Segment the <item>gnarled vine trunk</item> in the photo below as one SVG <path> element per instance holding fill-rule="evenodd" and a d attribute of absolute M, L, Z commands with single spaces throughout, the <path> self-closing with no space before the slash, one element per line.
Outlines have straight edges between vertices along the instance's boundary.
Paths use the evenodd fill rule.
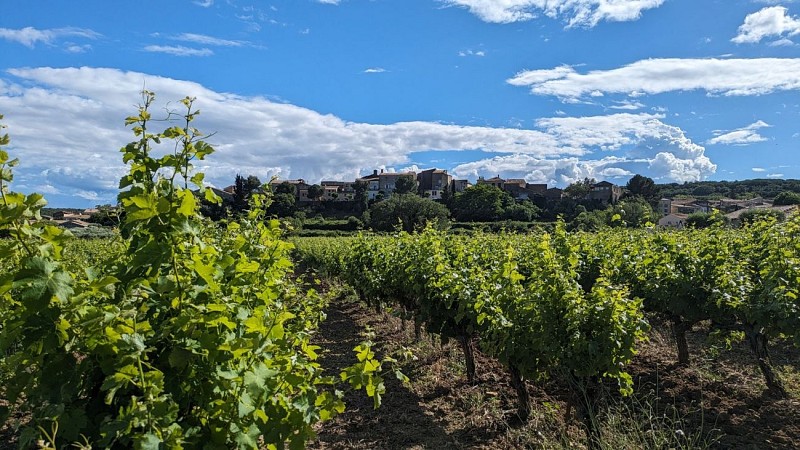
<path fill-rule="evenodd" d="M 788 398 L 788 394 L 780 378 L 773 368 L 769 357 L 768 346 L 768 337 L 763 333 L 763 329 L 757 327 L 753 325 L 748 325 L 745 330 L 745 334 L 750 347 L 756 358 L 759 367 L 765 379 L 769 391 L 777 398 Z"/>
<path fill-rule="evenodd" d="M 465 365 L 466 369 L 467 379 L 469 383 L 475 383 L 475 374 L 476 370 L 474 356 L 474 348 L 471 337 L 466 335 L 461 335 L 458 339 L 463 351 L 465 359 Z"/>
<path fill-rule="evenodd" d="M 528 393 L 526 383 L 524 378 L 517 367 L 512 364 L 508 366 L 511 377 L 511 382 L 512 386 L 516 391 L 518 398 L 517 414 L 521 421 L 526 422 L 529 418 L 531 410 L 529 394 Z"/>
<path fill-rule="evenodd" d="M 687 331 L 691 328 L 691 324 L 681 319 L 680 317 L 675 316 L 672 317 L 673 327 L 673 332 L 676 342 L 678 354 L 678 363 L 683 366 L 688 366 L 690 363 L 690 357 L 687 339 L 686 336 Z"/>

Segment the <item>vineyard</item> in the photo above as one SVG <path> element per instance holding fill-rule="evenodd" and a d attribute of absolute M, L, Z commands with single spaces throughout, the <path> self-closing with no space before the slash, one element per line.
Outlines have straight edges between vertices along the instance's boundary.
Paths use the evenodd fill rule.
<path fill-rule="evenodd" d="M 568 233 L 560 223 L 550 233 L 454 235 L 432 229 L 394 235 L 282 240 L 280 223 L 264 216 L 270 199 L 254 194 L 248 212 L 234 221 L 211 222 L 199 214 L 200 201 L 220 202 L 191 165 L 214 152 L 192 123 L 197 114 L 191 98 L 182 99 L 183 111 L 170 111 L 166 120 L 175 126 L 152 132 L 154 94 L 145 92 L 137 114 L 126 119 L 136 139 L 120 150 L 130 172 L 121 179 L 119 199 L 125 218 L 114 239 L 76 240 L 67 232 L 39 220 L 43 197 L 10 190 L 16 160 L 0 148 L 0 334 L 0 433 L 22 448 L 303 448 L 310 445 L 324 446 L 325 423 L 345 414 L 346 404 L 368 401 L 371 410 L 408 385 L 405 366 L 418 373 L 422 359 L 437 364 L 433 355 L 454 348 L 464 386 L 508 385 L 514 398 L 513 410 L 500 414 L 510 430 L 540 420 L 541 405 L 564 405 L 564 424 L 584 434 L 562 445 L 614 449 L 600 423 L 629 399 L 641 394 L 633 368 L 661 329 L 672 330 L 669 370 L 690 377 L 699 355 L 710 354 L 689 337 L 702 328 L 719 355 L 744 343 L 765 387 L 763 404 L 795 405 L 797 373 L 772 364 L 770 349 L 800 347 L 800 215 L 781 223 L 764 221 L 739 229 L 716 228 L 676 232 L 616 229 L 594 233 Z M 710 431 L 651 433 L 637 442 L 649 448 L 711 446 L 721 438 Z M 792 423 L 782 441 L 760 442 L 765 446 L 790 446 L 800 424 Z M 391 344 L 376 339 L 407 331 L 409 335 Z M 354 302 L 330 304 L 331 298 L 350 294 Z M 334 347 L 341 347 L 336 363 L 325 362 Z M 503 445 L 534 446 L 523 438 Z M 486 397 L 470 408 L 485 408 Z M 9 136 L 3 135 L 0 146 L 9 146 Z M 337 320 L 345 330 L 329 328 Z"/>
<path fill-rule="evenodd" d="M 388 311 L 413 325 L 417 341 L 423 332 L 459 343 L 466 383 L 474 383 L 481 368 L 476 363 L 476 343 L 489 365 L 502 365 L 516 394 L 516 417 L 525 422 L 531 415 L 530 387 L 557 381 L 557 385 L 567 387 L 566 402 L 586 432 L 585 443 L 601 442 L 596 417 L 607 402 L 601 398 L 611 385 L 620 399 L 633 393 L 633 379 L 627 369 L 647 339 L 651 321 L 661 323 L 673 331 L 676 370 L 691 366 L 696 351 L 687 342 L 687 332 L 700 325 L 718 342 L 744 342 L 750 353 L 750 364 L 758 368 L 766 388 L 764 402 L 779 402 L 791 396 L 770 358 L 770 343 L 800 345 L 800 303 L 797 298 L 800 282 L 800 216 L 783 223 L 763 222 L 738 230 L 720 228 L 696 231 L 614 230 L 590 234 L 567 234 L 561 225 L 552 234 L 524 235 L 480 234 L 464 237 L 433 230 L 387 237 L 368 236 L 355 239 L 300 239 L 297 244 L 300 260 L 351 286 L 359 299 L 377 312 Z"/>

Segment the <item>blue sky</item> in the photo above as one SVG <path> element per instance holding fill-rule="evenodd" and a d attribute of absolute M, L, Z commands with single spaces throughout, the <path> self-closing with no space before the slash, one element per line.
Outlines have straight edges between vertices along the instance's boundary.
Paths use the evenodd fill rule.
<path fill-rule="evenodd" d="M 761 178 L 800 178 L 800 2 L 760 0 L 292 0 L 258 1 L 224 0 L 115 2 L 88 0 L 7 1 L 0 24 L 0 110 L 12 139 L 11 152 L 20 159 L 14 189 L 43 192 L 55 206 L 88 206 L 115 201 L 117 181 L 125 170 L 118 150 L 134 137 L 123 125 L 124 117 L 133 113 L 143 86 L 158 93 L 160 112 L 185 96 L 196 96 L 201 112 L 197 124 L 218 150 L 201 168 L 214 186 L 229 185 L 237 173 L 261 178 L 352 179 L 380 167 L 388 171 L 440 167 L 461 178 L 498 175 L 560 186 L 587 176 L 623 184 L 636 172 L 661 182 Z"/>

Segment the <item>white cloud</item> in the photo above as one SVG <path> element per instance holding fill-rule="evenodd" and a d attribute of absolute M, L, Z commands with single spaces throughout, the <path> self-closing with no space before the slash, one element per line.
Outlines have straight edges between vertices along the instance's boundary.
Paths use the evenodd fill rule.
<path fill-rule="evenodd" d="M 320 3 L 325 4 L 338 5 L 340 4 L 340 0 L 317 0 L 319 4 Z"/>
<path fill-rule="evenodd" d="M 622 110 L 637 110 L 647 106 L 640 102 L 624 101 L 618 101 L 613 105 L 608 107 L 611 109 Z"/>
<path fill-rule="evenodd" d="M 797 45 L 791 40 L 787 38 L 783 38 L 769 43 L 768 45 L 772 47 L 789 47 Z"/>
<path fill-rule="evenodd" d="M 199 6 L 207 8 L 213 5 L 214 4 L 214 0 L 197 0 L 193 2 L 193 3 Z"/>
<path fill-rule="evenodd" d="M 772 173 L 767 175 L 767 178 L 783 178 L 785 175 L 781 173 Z"/>
<path fill-rule="evenodd" d="M 88 44 L 81 45 L 70 43 L 63 48 L 66 52 L 75 54 L 84 53 L 92 49 L 92 46 Z"/>
<path fill-rule="evenodd" d="M 445 4 L 468 8 L 470 12 L 484 21 L 494 23 L 508 23 L 532 20 L 540 12 L 551 18 L 559 18 L 567 22 L 568 26 L 593 27 L 601 21 L 609 21 L 616 22 L 637 20 L 641 15 L 642 11 L 660 6 L 665 0 L 442 0 Z"/>
<path fill-rule="evenodd" d="M 737 36 L 730 40 L 735 43 L 757 43 L 767 37 L 773 36 L 780 37 L 785 35 L 790 36 L 800 34 L 800 20 L 795 17 L 789 16 L 787 8 L 781 6 L 765 7 L 757 12 L 747 15 L 743 24 L 739 27 Z"/>
<path fill-rule="evenodd" d="M 30 48 L 34 48 L 37 43 L 41 43 L 51 45 L 58 39 L 68 37 L 79 37 L 89 39 L 97 39 L 103 35 L 89 29 L 70 27 L 40 30 L 32 27 L 26 27 L 21 29 L 16 29 L 0 28 L 0 38 L 19 43 Z"/>
<path fill-rule="evenodd" d="M 766 172 L 766 169 L 758 167 L 755 167 L 751 169 L 753 172 L 761 173 L 762 172 Z"/>
<path fill-rule="evenodd" d="M 322 179 L 351 179 L 376 167 L 408 167 L 413 153 L 423 151 L 481 150 L 506 154 L 494 160 L 481 161 L 456 168 L 459 174 L 491 168 L 490 175 L 498 173 L 493 167 L 505 162 L 510 171 L 522 171 L 525 178 L 563 184 L 584 176 L 618 176 L 625 171 L 671 181 L 703 179 L 717 168 L 703 155 L 704 149 L 687 138 L 681 129 L 661 122 L 664 116 L 645 114 L 625 114 L 578 118 L 560 117 L 537 120 L 535 130 L 452 125 L 429 122 L 403 122 L 384 125 L 350 122 L 291 104 L 212 91 L 196 83 L 133 72 L 85 67 L 60 69 L 49 68 L 13 69 L 0 80 L 0 111 L 8 111 L 5 119 L 12 137 L 12 152 L 21 159 L 14 186 L 18 189 L 47 185 L 67 196 L 103 203 L 114 201 L 119 177 L 126 171 L 117 150 L 135 137 L 122 124 L 143 85 L 159 94 L 159 102 L 152 110 L 156 117 L 166 104 L 188 95 L 197 97 L 196 105 L 202 112 L 195 125 L 204 132 L 216 134 L 209 140 L 218 151 L 198 168 L 206 172 L 208 181 L 218 186 L 229 185 L 235 173 L 254 174 L 265 180 L 275 175 L 285 178 L 304 178 L 316 182 Z"/>
<path fill-rule="evenodd" d="M 758 121 L 743 128 L 727 132 L 723 132 L 718 130 L 713 133 L 717 136 L 706 142 L 710 144 L 741 145 L 746 145 L 765 141 L 768 139 L 758 133 L 759 129 L 771 126 L 764 121 L 758 120 Z"/>
<path fill-rule="evenodd" d="M 560 117 L 537 120 L 537 126 L 556 139 L 564 150 L 558 158 L 543 158 L 537 155 L 518 155 L 501 156 L 459 165 L 452 172 L 458 176 L 493 176 L 498 173 L 503 173 L 510 177 L 524 178 L 531 182 L 563 185 L 586 177 L 595 178 L 616 177 L 634 173 L 646 174 L 655 179 L 667 181 L 694 181 L 703 179 L 716 171 L 716 166 L 704 154 L 704 148 L 693 142 L 678 128 L 661 122 L 662 115 L 624 113 L 607 116 L 583 117 Z M 595 159 L 590 158 L 595 149 L 606 155 Z M 568 150 L 582 158 L 568 156 Z"/>
<path fill-rule="evenodd" d="M 365 70 L 364 69 L 364 73 L 383 73 L 387 72 L 387 70 L 383 68 L 379 67 L 375 67 L 373 68 L 369 68 Z"/>
<path fill-rule="evenodd" d="M 200 34 L 190 33 L 183 33 L 172 37 L 172 39 L 184 42 L 188 42 L 206 45 L 239 47 L 248 43 L 244 41 L 228 40 Z"/>
<path fill-rule="evenodd" d="M 486 55 L 485 51 L 481 50 L 475 51 L 474 51 L 470 49 L 467 50 L 459 51 L 458 55 L 461 57 L 472 56 L 483 57 Z"/>
<path fill-rule="evenodd" d="M 559 97 L 566 101 L 572 101 L 596 92 L 622 94 L 635 97 L 648 94 L 657 94 L 676 91 L 704 90 L 711 95 L 740 96 L 768 94 L 777 91 L 800 89 L 800 59 L 763 58 L 757 59 L 678 59 L 644 59 L 616 69 L 592 71 L 582 74 L 567 65 L 553 69 L 522 71 L 507 81 L 510 85 L 530 87 L 531 93 L 538 95 L 551 95 Z"/>
<path fill-rule="evenodd" d="M 199 49 L 182 46 L 172 46 L 150 45 L 143 48 L 148 52 L 164 53 L 176 56 L 210 56 L 214 54 L 212 50 L 205 48 Z"/>

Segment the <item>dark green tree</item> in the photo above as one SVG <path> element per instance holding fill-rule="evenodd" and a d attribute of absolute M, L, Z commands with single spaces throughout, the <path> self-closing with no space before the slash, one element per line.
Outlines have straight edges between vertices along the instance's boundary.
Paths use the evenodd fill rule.
<path fill-rule="evenodd" d="M 243 177 L 238 173 L 235 178 L 232 208 L 234 212 L 240 213 L 244 211 L 248 210 L 248 202 L 253 192 L 260 188 L 261 183 L 258 177 L 251 175 L 246 178 Z"/>
<path fill-rule="evenodd" d="M 773 201 L 773 204 L 777 206 L 786 205 L 796 205 L 800 204 L 800 194 L 793 192 L 787 191 L 783 191 L 776 196 Z"/>
<path fill-rule="evenodd" d="M 705 213 L 703 212 L 698 212 L 689 215 L 686 220 L 686 226 L 689 227 L 699 229 L 707 228 L 713 225 L 720 224 L 726 224 L 729 222 L 726 217 L 718 212 Z"/>
<path fill-rule="evenodd" d="M 513 203 L 504 208 L 502 216 L 503 219 L 518 221 L 529 222 L 537 218 L 540 212 L 539 208 L 529 201 L 518 202 Z"/>
<path fill-rule="evenodd" d="M 312 201 L 317 200 L 318 200 L 324 195 L 324 191 L 322 187 L 320 185 L 314 184 L 315 185 L 311 185 L 308 189 L 308 196 Z"/>
<path fill-rule="evenodd" d="M 445 206 L 432 200 L 423 198 L 413 194 L 397 194 L 384 201 L 373 204 L 365 216 L 371 228 L 376 231 L 392 231 L 399 228 L 407 232 L 412 232 L 427 225 L 432 224 L 439 228 L 447 225 L 449 212 Z"/>
<path fill-rule="evenodd" d="M 653 179 L 637 174 L 630 179 L 626 185 L 626 188 L 630 195 L 636 197 L 640 197 L 644 199 L 651 205 L 657 204 L 660 198 L 660 189 L 655 183 Z"/>
<path fill-rule="evenodd" d="M 361 213 L 367 210 L 369 206 L 368 197 L 368 192 L 369 186 L 367 182 L 362 181 L 358 181 L 353 185 L 354 193 L 354 199 L 356 212 Z"/>
<path fill-rule="evenodd" d="M 412 177 L 407 177 L 403 176 L 398 179 L 395 183 L 395 187 L 393 193 L 402 195 L 403 194 L 416 193 L 418 188 L 418 182 Z"/>
<path fill-rule="evenodd" d="M 289 193 L 275 193 L 272 197 L 267 213 L 279 217 L 290 217 L 296 212 L 296 195 Z"/>
<path fill-rule="evenodd" d="M 580 200 L 586 198 L 590 191 L 592 185 L 596 183 L 596 179 L 587 177 L 582 180 L 578 181 L 572 183 L 564 189 L 564 193 L 568 198 L 576 200 Z"/>
<path fill-rule="evenodd" d="M 463 192 L 456 195 L 453 201 L 452 212 L 455 219 L 459 221 L 478 222 L 482 222 L 495 221 L 501 219 L 507 205 L 514 203 L 509 194 L 493 186 L 486 184 L 480 184 L 467 188 Z"/>
<path fill-rule="evenodd" d="M 274 193 L 277 194 L 290 194 L 296 197 L 296 189 L 294 185 L 285 181 L 275 186 Z"/>

